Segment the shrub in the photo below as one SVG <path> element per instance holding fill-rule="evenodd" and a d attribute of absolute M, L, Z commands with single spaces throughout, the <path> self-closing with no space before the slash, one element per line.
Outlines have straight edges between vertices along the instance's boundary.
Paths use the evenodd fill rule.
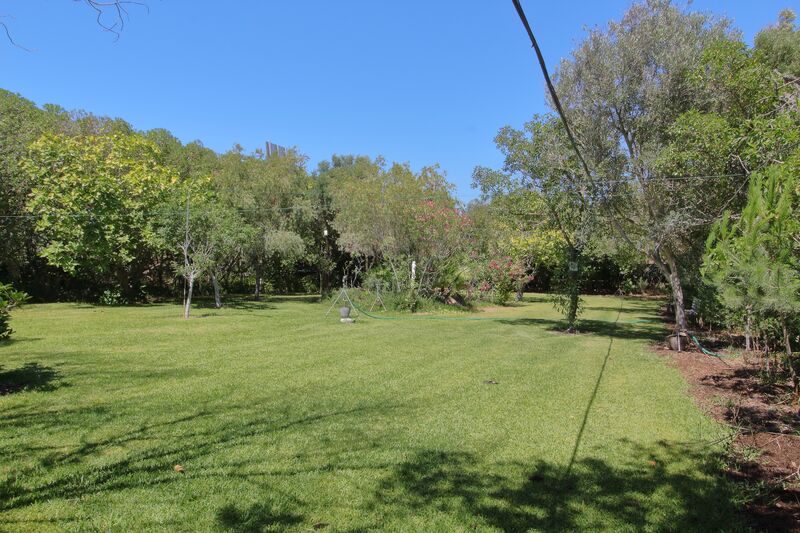
<path fill-rule="evenodd" d="M 4 284 L 0 283 L 0 340 L 8 339 L 13 331 L 9 326 L 10 318 L 10 310 L 21 305 L 28 300 L 28 295 L 23 292 L 14 290 L 11 284 Z"/>
<path fill-rule="evenodd" d="M 98 304 L 105 306 L 113 306 L 122 305 L 126 303 L 125 299 L 122 295 L 120 289 L 106 289 L 100 296 L 98 300 Z"/>

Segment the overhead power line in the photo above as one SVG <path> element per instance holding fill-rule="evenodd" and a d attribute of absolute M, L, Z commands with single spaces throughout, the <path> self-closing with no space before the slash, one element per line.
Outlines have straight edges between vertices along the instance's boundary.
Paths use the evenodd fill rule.
<path fill-rule="evenodd" d="M 557 93 L 551 79 L 542 53 L 519 0 L 512 0 L 513 3 L 524 27 L 527 32 L 538 59 L 539 64 L 547 85 L 552 100 L 562 121 L 567 135 L 574 150 L 587 176 L 591 181 L 592 177 L 589 167 L 580 150 L 569 124 Z"/>

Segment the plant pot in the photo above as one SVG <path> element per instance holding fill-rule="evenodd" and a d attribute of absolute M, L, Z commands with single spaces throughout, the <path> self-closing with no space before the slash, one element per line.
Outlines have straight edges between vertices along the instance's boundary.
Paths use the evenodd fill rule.
<path fill-rule="evenodd" d="M 668 347 L 673 351 L 686 351 L 689 346 L 689 337 L 684 333 L 679 334 L 674 334 L 667 337 Z"/>
<path fill-rule="evenodd" d="M 340 313 L 340 318 L 344 319 L 349 318 L 350 312 L 350 308 L 346 306 L 344 306 L 339 309 Z"/>

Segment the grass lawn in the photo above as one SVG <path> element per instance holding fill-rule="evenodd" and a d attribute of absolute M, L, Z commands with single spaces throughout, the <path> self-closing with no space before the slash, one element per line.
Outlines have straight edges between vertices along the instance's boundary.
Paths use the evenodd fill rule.
<path fill-rule="evenodd" d="M 0 529 L 12 531 L 89 530 L 299 530 L 505 531 L 590 529 L 702 531 L 737 530 L 742 526 L 727 483 L 717 473 L 714 447 L 704 444 L 719 438 L 723 430 L 695 407 L 678 372 L 647 349 L 648 340 L 661 335 L 658 324 L 628 321 L 655 316 L 656 303 L 588 296 L 581 335 L 571 336 L 552 331 L 558 318 L 545 299 L 531 294 L 524 305 L 481 312 L 499 320 L 358 320 L 355 325 L 341 325 L 324 304 L 298 298 L 276 298 L 264 303 L 240 302 L 222 310 L 196 309 L 192 321 L 180 320 L 180 306 L 100 307 L 75 304 L 31 305 L 14 313 L 15 338 L 0 347 L 0 383 L 26 383 L 26 389 L 0 397 Z"/>

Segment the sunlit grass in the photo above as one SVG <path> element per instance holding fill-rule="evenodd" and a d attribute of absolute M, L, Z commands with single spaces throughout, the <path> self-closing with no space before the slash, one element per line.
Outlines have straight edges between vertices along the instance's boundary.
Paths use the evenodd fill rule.
<path fill-rule="evenodd" d="M 703 444 L 719 437 L 721 429 L 693 406 L 679 373 L 646 349 L 648 340 L 662 335 L 659 324 L 628 321 L 655 316 L 656 303 L 641 301 L 602 297 L 589 297 L 581 335 L 560 334 L 556 314 L 544 299 L 530 294 L 524 305 L 476 313 L 498 321 L 372 320 L 361 317 L 355 325 L 341 325 L 324 303 L 292 298 L 239 303 L 221 310 L 196 309 L 192 320 L 182 321 L 179 306 L 101 307 L 73 304 L 33 305 L 14 313 L 15 341 L 0 347 L 0 381 L 24 381 L 23 390 L 0 397 L 0 530 L 112 529 L 211 530 L 411 530 L 415 531 L 565 529 L 731 530 L 740 527 L 726 483 L 715 473 L 714 449 Z"/>

